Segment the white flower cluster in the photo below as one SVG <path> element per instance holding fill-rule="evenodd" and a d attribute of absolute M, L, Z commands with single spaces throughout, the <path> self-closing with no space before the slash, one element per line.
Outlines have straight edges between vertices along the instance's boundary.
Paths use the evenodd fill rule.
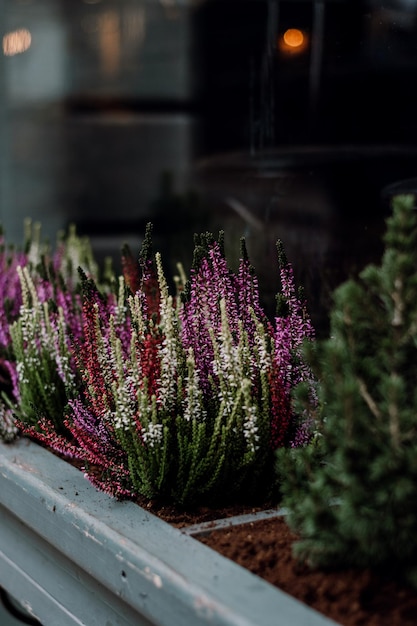
<path fill-rule="evenodd" d="M 135 410 L 135 403 L 129 392 L 129 379 L 127 379 L 125 384 L 118 385 L 114 391 L 115 409 L 113 414 L 114 420 L 114 424 L 117 429 L 122 429 L 126 430 L 130 427 Z"/>
<path fill-rule="evenodd" d="M 242 409 L 244 413 L 243 431 L 244 437 L 247 443 L 250 452 L 253 453 L 259 449 L 259 441 L 260 441 L 258 424 L 259 412 L 258 406 L 253 403 L 251 396 L 251 383 L 249 379 L 243 379 L 241 386 L 243 397 L 243 402 Z"/>
<path fill-rule="evenodd" d="M 59 309 L 58 321 L 51 322 L 49 308 L 46 302 L 40 303 L 36 295 L 34 284 L 28 273 L 25 267 L 20 273 L 22 288 L 26 295 L 25 302 L 20 308 L 20 319 L 10 328 L 15 347 L 20 346 L 20 350 L 16 350 L 22 358 L 17 360 L 17 370 L 20 383 L 29 384 L 29 371 L 43 368 L 41 355 L 42 351 L 56 362 L 58 374 L 66 385 L 70 387 L 74 384 L 74 375 L 71 369 L 66 336 L 65 323 L 62 308 Z M 28 306 L 27 301 L 30 292 L 32 300 L 32 306 Z"/>
<path fill-rule="evenodd" d="M 236 388 L 230 389 L 223 390 L 221 389 L 218 394 L 218 397 L 223 407 L 223 416 L 225 417 L 231 414 L 235 404 L 236 396 Z"/>
<path fill-rule="evenodd" d="M 163 341 L 160 351 L 161 363 L 161 377 L 159 383 L 159 391 L 158 402 L 165 408 L 169 410 L 170 407 L 174 405 L 176 398 L 176 377 L 178 365 L 177 346 L 177 342 L 173 334 L 174 333 L 169 333 L 167 329 L 167 334 Z"/>
<path fill-rule="evenodd" d="M 145 430 L 144 428 L 141 434 L 144 442 L 151 448 L 152 448 L 161 443 L 163 435 L 163 425 L 158 423 L 156 424 L 150 422 Z"/>
<path fill-rule="evenodd" d="M 168 295 L 168 287 L 162 266 L 161 254 L 157 253 L 155 259 L 157 269 L 160 298 L 159 314 L 161 327 L 164 335 L 164 339 L 159 352 L 161 360 L 161 378 L 159 382 L 159 386 L 158 403 L 166 409 L 168 409 L 175 404 L 176 396 L 176 387 L 175 383 L 178 366 L 176 327 L 175 310 L 172 296 Z"/>
<path fill-rule="evenodd" d="M 34 331 L 38 327 L 37 321 L 37 317 L 34 310 L 26 306 L 22 305 L 20 308 L 19 313 L 20 318 L 19 319 L 23 342 L 26 344 L 30 341 L 33 335 Z"/>
<path fill-rule="evenodd" d="M 18 430 L 14 423 L 13 414 L 12 410 L 8 409 L 3 403 L 0 403 L 0 433 L 2 438 L 6 441 L 11 441 L 18 435 Z"/>
<path fill-rule="evenodd" d="M 214 374 L 218 376 L 219 380 L 219 398 L 223 405 L 223 416 L 230 415 L 235 404 L 237 392 L 244 376 L 241 345 L 234 345 L 227 317 L 226 304 L 224 300 L 220 301 L 221 315 L 221 326 L 215 338 L 212 334 L 212 338 L 214 349 L 214 358 L 212 366 Z"/>
<path fill-rule="evenodd" d="M 137 328 L 137 336 L 142 340 L 144 336 L 145 326 L 144 321 L 146 316 L 143 309 L 143 302 L 138 291 L 134 296 L 130 295 L 128 298 L 128 302 L 131 318 L 131 322 L 133 327 Z M 135 340 L 136 338 L 136 332 L 132 330 L 132 340 L 133 338 L 133 333 L 135 333 Z"/>
<path fill-rule="evenodd" d="M 61 378 L 67 387 L 73 387 L 75 380 L 75 375 L 71 368 L 69 356 L 66 354 L 61 354 L 57 353 L 55 357 L 56 362 L 57 366 L 57 370 Z"/>
<path fill-rule="evenodd" d="M 269 372 L 271 365 L 271 361 L 272 361 L 270 352 L 268 349 L 266 335 L 265 330 L 262 324 L 257 324 L 257 331 L 254 336 L 255 340 L 255 344 L 254 348 L 257 358 L 257 366 L 261 372 Z"/>
<path fill-rule="evenodd" d="M 29 379 L 27 377 L 26 372 L 25 363 L 21 361 L 17 361 L 16 365 L 16 369 L 18 377 L 19 382 L 22 384 L 27 384 L 29 383 Z"/>
<path fill-rule="evenodd" d="M 245 439 L 251 452 L 255 452 L 259 447 L 258 443 L 259 439 L 258 429 L 257 422 L 257 411 L 254 405 L 247 406 L 249 405 L 243 404 L 242 408 L 245 414 L 245 418 L 243 427 L 243 431 Z"/>
<path fill-rule="evenodd" d="M 163 273 L 161 258 L 158 253 L 155 257 L 156 261 L 160 291 L 160 322 L 164 337 L 162 345 L 160 349 L 161 365 L 161 379 L 159 382 L 159 390 L 158 401 L 164 408 L 168 410 L 175 404 L 176 398 L 176 379 L 178 368 L 178 353 L 177 326 L 176 311 L 174 305 L 173 297 L 168 294 L 168 289 L 165 277 Z"/>
<path fill-rule="evenodd" d="M 200 379 L 199 374 L 195 366 L 195 361 L 192 349 L 190 349 L 187 361 L 188 369 L 188 374 L 184 381 L 187 394 L 183 402 L 183 419 L 188 422 L 194 420 L 201 422 L 205 420 L 208 415 L 203 403 L 203 395 L 200 386 Z"/>
<path fill-rule="evenodd" d="M 75 384 L 75 374 L 71 367 L 68 345 L 68 340 L 64 315 L 62 308 L 59 308 L 58 329 L 58 333 L 54 333 L 55 339 L 55 352 L 54 356 L 56 361 L 58 374 L 63 381 L 67 388 L 73 389 Z"/>

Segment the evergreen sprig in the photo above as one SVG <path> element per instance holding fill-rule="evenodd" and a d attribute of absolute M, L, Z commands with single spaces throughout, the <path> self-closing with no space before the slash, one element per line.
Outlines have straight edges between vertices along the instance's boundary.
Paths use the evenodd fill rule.
<path fill-rule="evenodd" d="M 290 523 L 302 536 L 295 549 L 299 557 L 314 565 L 325 566 L 345 565 L 387 568 L 407 576 L 417 585 L 417 537 L 415 531 L 417 523 L 417 395 L 416 391 L 417 369 L 417 216 L 413 196 L 401 196 L 394 199 L 392 216 L 388 219 L 383 258 L 379 266 L 371 265 L 364 269 L 357 280 L 349 280 L 335 291 L 331 320 L 331 337 L 315 346 L 307 356 L 319 380 L 320 425 L 314 444 L 303 449 L 278 452 L 278 465 L 284 496 L 284 506 L 288 506 Z"/>

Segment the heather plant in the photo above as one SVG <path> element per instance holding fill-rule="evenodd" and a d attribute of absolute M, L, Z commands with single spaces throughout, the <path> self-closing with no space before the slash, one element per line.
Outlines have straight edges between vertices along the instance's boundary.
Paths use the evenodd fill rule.
<path fill-rule="evenodd" d="M 7 247 L 4 241 L 0 250 L 3 271 L 1 277 L 3 288 L 0 309 L 0 364 L 2 391 L 0 402 L 0 437 L 10 441 L 18 432 L 19 427 L 29 433 L 41 431 L 40 423 L 47 424 L 52 432 L 63 432 L 63 411 L 68 399 L 75 391 L 75 374 L 73 361 L 69 349 L 69 336 L 79 336 L 82 331 L 81 302 L 77 284 L 79 280 L 74 273 L 74 266 L 81 267 L 90 274 L 98 271 L 87 239 L 77 237 L 74 227 L 70 227 L 67 234 L 60 233 L 55 250 L 51 251 L 49 244 L 42 240 L 40 225 L 25 221 L 25 242 L 23 251 Z"/>
<path fill-rule="evenodd" d="M 296 545 L 296 555 L 315 566 L 344 566 L 375 567 L 404 575 L 417 586 L 417 539 L 415 530 L 417 523 L 417 391 L 417 217 L 413 195 L 394 198 L 392 215 L 387 221 L 384 253 L 380 265 L 367 266 L 356 280 L 350 279 L 336 290 L 331 318 L 331 336 L 308 350 L 307 358 L 319 380 L 319 397 L 318 432 L 313 444 L 302 449 L 278 452 L 278 465 L 284 497 L 283 503 L 289 510 L 289 523 L 302 537 Z"/>
<path fill-rule="evenodd" d="M 196 239 L 195 260 L 188 284 L 178 278 L 178 294 L 170 295 L 160 255 L 149 255 L 149 231 L 138 268 L 126 254 L 124 261 L 126 280 L 121 282 L 119 300 L 115 308 L 107 306 L 92 281 L 85 281 L 83 308 L 85 334 L 76 348 L 77 363 L 83 382 L 83 393 L 70 400 L 65 424 L 79 444 L 91 480 L 102 489 L 119 496 L 143 495 L 149 498 L 163 498 L 181 503 L 218 501 L 257 494 L 261 498 L 270 492 L 273 482 L 273 451 L 280 445 L 303 445 L 311 435 L 305 421 L 292 410 L 290 393 L 293 385 L 303 379 L 314 396 L 313 381 L 310 370 L 303 364 L 300 349 L 303 338 L 312 338 L 313 332 L 303 304 L 296 295 L 291 268 L 280 250 L 282 290 L 286 306 L 285 316 L 276 318 L 274 326 L 268 321 L 260 306 L 257 283 L 244 248 L 238 274 L 229 271 L 221 242 L 206 234 Z"/>
<path fill-rule="evenodd" d="M 17 375 L 10 348 L 11 339 L 10 332 L 10 324 L 17 318 L 22 301 L 19 278 L 17 272 L 17 267 L 27 265 L 27 255 L 13 247 L 8 247 L 3 232 L 0 232 L 0 291 L 1 295 L 0 302 L 0 394 L 11 402 L 16 401 L 18 396 L 17 383 Z M 11 442 L 17 434 L 17 429 L 14 422 L 12 410 L 0 397 L 0 439 Z"/>
<path fill-rule="evenodd" d="M 110 268 L 106 268 L 108 273 L 100 277 L 100 269 L 95 259 L 89 238 L 85 236 L 78 235 L 74 224 L 70 224 L 67 231 L 62 231 L 58 233 L 57 241 L 55 251 L 52 258 L 52 264 L 54 269 L 63 279 L 66 286 L 74 288 L 80 284 L 80 268 L 86 275 L 94 277 L 101 285 L 104 290 L 107 281 L 112 281 L 113 277 Z"/>
<path fill-rule="evenodd" d="M 170 294 L 160 254 L 152 254 L 151 230 L 148 226 L 138 262 L 125 247 L 122 256 L 123 276 L 103 286 L 91 271 L 80 268 L 75 276 L 73 263 L 80 262 L 83 250 L 71 234 L 54 255 L 37 248 L 26 266 L 17 265 L 21 305 L 9 329 L 15 376 L 15 401 L 6 403 L 22 432 L 67 455 L 81 459 L 88 478 L 101 489 L 119 497 L 161 498 L 183 504 L 254 496 L 265 497 L 274 489 L 273 454 L 277 447 L 304 445 L 311 436 L 311 420 L 293 409 L 291 388 L 303 380 L 310 398 L 314 402 L 314 379 L 302 356 L 301 343 L 314 336 L 304 303 L 295 290 L 292 270 L 279 243 L 278 256 L 282 286 L 276 319 L 269 322 L 260 304 L 258 285 L 242 240 L 242 256 L 237 273 L 228 268 L 222 234 L 217 241 L 208 233 L 196 237 L 194 259 L 188 281 L 182 268 L 176 280 L 176 293 Z"/>
<path fill-rule="evenodd" d="M 31 426 L 37 426 L 39 419 L 51 420 L 58 433 L 62 428 L 62 418 L 64 409 L 67 403 L 67 397 L 75 392 L 74 383 L 75 376 L 71 363 L 71 357 L 68 346 L 68 332 L 63 309 L 50 304 L 47 300 L 41 301 L 27 267 L 25 268 L 18 267 L 17 271 L 21 282 L 22 302 L 18 319 L 11 325 L 10 331 L 19 385 L 18 403 L 14 411 L 19 420 Z M 44 293 L 46 287 L 43 282 L 42 290 Z"/>

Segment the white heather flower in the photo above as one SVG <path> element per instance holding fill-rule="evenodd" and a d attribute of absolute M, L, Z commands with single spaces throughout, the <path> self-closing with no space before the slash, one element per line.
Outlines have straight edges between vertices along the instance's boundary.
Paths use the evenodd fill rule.
<path fill-rule="evenodd" d="M 127 430 L 129 426 L 129 418 L 130 412 L 126 410 L 124 406 L 116 397 L 117 390 L 113 390 L 113 394 L 116 401 L 116 405 L 114 411 L 107 407 L 107 410 L 103 416 L 103 423 L 114 425 L 115 430 Z"/>
<path fill-rule="evenodd" d="M 124 299 L 125 284 L 124 279 L 121 275 L 119 278 L 119 285 L 117 303 L 114 307 L 114 317 L 117 324 L 121 325 L 125 322 L 126 318 L 127 308 L 125 304 L 125 297 Z"/>
<path fill-rule="evenodd" d="M 124 430 L 128 430 L 129 426 L 129 421 L 131 417 L 131 414 L 127 412 L 121 410 L 117 410 L 117 411 L 111 414 L 110 421 L 113 421 L 116 429 Z"/>
<path fill-rule="evenodd" d="M 244 398 L 244 402 L 242 406 L 244 413 L 243 434 L 250 450 L 253 454 L 259 447 L 258 442 L 259 442 L 258 425 L 258 413 L 256 405 L 252 404 L 250 391 L 251 385 L 250 381 L 247 379 L 243 379 L 241 388 Z"/>
<path fill-rule="evenodd" d="M 28 384 L 29 382 L 28 378 L 26 376 L 26 370 L 25 365 L 22 361 L 18 361 L 16 364 L 16 369 L 18 377 L 19 382 L 23 384 Z"/>
<path fill-rule="evenodd" d="M 211 335 L 214 349 L 213 372 L 219 379 L 219 390 L 218 395 L 223 407 L 223 416 L 226 417 L 232 413 L 237 398 L 240 392 L 241 382 L 245 375 L 245 364 L 246 353 L 244 344 L 234 345 L 233 339 L 227 317 L 226 304 L 224 300 L 220 301 L 221 316 L 221 325 L 216 337 L 213 331 Z"/>
<path fill-rule="evenodd" d="M 145 318 L 145 314 L 143 308 L 143 303 L 138 292 L 134 296 L 130 295 L 128 298 L 128 302 L 132 325 L 136 327 L 137 331 L 138 338 L 142 340 L 144 338 L 145 328 L 144 320 Z M 132 329 L 132 340 L 133 338 L 133 333 L 137 334 Z"/>
<path fill-rule="evenodd" d="M 68 355 L 57 353 L 56 356 L 56 360 L 57 370 L 60 377 L 66 386 L 72 389 L 74 385 L 75 381 L 75 375 L 71 368 L 70 360 Z"/>
<path fill-rule="evenodd" d="M 162 424 L 155 424 L 150 422 L 147 427 L 147 428 L 142 430 L 142 437 L 144 442 L 151 448 L 161 443 L 163 435 L 163 428 Z"/>
<path fill-rule="evenodd" d="M 225 417 L 231 414 L 235 403 L 236 394 L 236 390 L 233 391 L 229 389 L 224 392 L 221 390 L 219 391 L 218 396 L 220 401 L 223 405 L 223 416 Z"/>
<path fill-rule="evenodd" d="M 185 379 L 186 396 L 183 402 L 183 419 L 188 422 L 191 420 L 195 420 L 200 422 L 205 420 L 207 416 L 207 412 L 204 407 L 203 396 L 200 386 L 200 379 L 198 371 L 195 366 L 195 361 L 192 349 L 190 347 L 187 361 L 188 369 L 188 375 Z"/>
<path fill-rule="evenodd" d="M 128 429 L 131 425 L 132 417 L 135 411 L 135 403 L 129 393 L 127 384 L 119 384 L 114 391 L 115 406 L 114 415 L 114 422 L 116 428 Z"/>
<path fill-rule="evenodd" d="M 16 437 L 18 433 L 18 429 L 14 423 L 13 414 L 12 410 L 6 408 L 4 404 L 0 402 L 0 435 L 6 442 L 11 441 Z"/>
<path fill-rule="evenodd" d="M 257 443 L 259 440 L 257 421 L 257 411 L 255 406 L 251 406 L 243 405 L 243 409 L 245 413 L 245 418 L 243 427 L 243 431 L 245 439 L 246 440 L 251 451 L 254 452 L 258 449 Z"/>
<path fill-rule="evenodd" d="M 173 406 L 176 400 L 176 379 L 178 367 L 176 324 L 175 313 L 172 296 L 169 296 L 166 301 L 161 300 L 161 307 L 160 311 L 161 321 L 161 326 L 163 327 L 165 336 L 159 351 L 161 359 L 161 375 L 159 383 L 159 395 L 158 402 L 164 407 L 168 409 Z"/>
<path fill-rule="evenodd" d="M 262 324 L 259 324 L 257 330 L 255 334 L 255 350 L 257 354 L 257 360 L 261 371 L 269 371 L 271 364 L 271 355 L 268 351 L 265 332 Z"/>

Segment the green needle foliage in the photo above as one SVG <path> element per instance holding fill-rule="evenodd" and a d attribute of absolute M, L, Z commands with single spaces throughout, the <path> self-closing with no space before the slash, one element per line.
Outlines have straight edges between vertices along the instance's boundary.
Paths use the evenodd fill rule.
<path fill-rule="evenodd" d="M 357 280 L 349 280 L 335 291 L 331 320 L 331 337 L 310 347 L 307 357 L 320 382 L 318 432 L 313 444 L 304 449 L 279 451 L 277 465 L 282 477 L 283 505 L 289 508 L 289 524 L 300 533 L 301 539 L 296 546 L 296 554 L 316 566 L 346 565 L 387 568 L 407 577 L 417 586 L 417 246 L 417 213 L 414 207 L 414 197 L 407 195 L 394 198 L 392 216 L 388 219 L 384 253 L 380 266 L 371 265 L 365 268 Z"/>

